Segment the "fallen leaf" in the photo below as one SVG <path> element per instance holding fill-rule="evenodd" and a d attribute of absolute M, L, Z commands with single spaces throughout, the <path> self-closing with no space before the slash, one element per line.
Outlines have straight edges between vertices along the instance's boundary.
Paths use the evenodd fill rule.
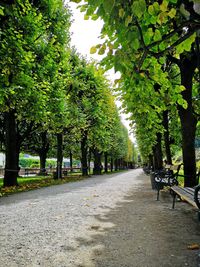
<path fill-rule="evenodd" d="M 93 230 L 97 230 L 101 227 L 99 226 L 94 226 L 96 225 L 92 226 L 91 225 L 91 229 Z"/>
<path fill-rule="evenodd" d="M 189 250 L 193 250 L 200 249 L 200 246 L 197 244 L 192 244 L 187 247 Z"/>

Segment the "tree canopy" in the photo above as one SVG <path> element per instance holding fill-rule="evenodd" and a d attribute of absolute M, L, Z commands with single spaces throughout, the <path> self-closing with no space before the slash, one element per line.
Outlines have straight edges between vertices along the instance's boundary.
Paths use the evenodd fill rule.
<path fill-rule="evenodd" d="M 121 75 L 119 82 L 126 108 L 128 112 L 132 113 L 132 118 L 136 125 L 138 136 L 145 130 L 149 132 L 149 138 L 144 138 L 152 147 L 157 140 L 157 133 L 165 131 L 162 125 L 162 113 L 170 109 L 170 106 L 176 105 L 181 124 L 181 128 L 184 168 L 186 177 L 185 184 L 191 186 L 195 184 L 195 155 L 194 144 L 197 121 L 197 117 L 194 112 L 193 97 L 199 95 L 199 91 L 192 89 L 196 72 L 199 78 L 199 42 L 200 14 L 198 1 L 180 1 L 174 0 L 152 1 L 139 0 L 133 1 L 115 1 L 101 0 L 97 1 L 89 0 L 80 6 L 81 11 L 85 13 L 85 19 L 89 18 L 94 19 L 100 18 L 105 22 L 101 32 L 102 42 L 91 48 L 91 53 L 105 54 L 105 57 L 102 62 L 105 65 L 106 69 L 114 67 L 116 71 L 120 71 Z M 175 68 L 177 69 L 178 82 L 172 75 Z M 80 3 L 82 1 L 76 0 L 72 2 Z M 188 71 L 188 65 L 190 65 L 190 71 Z M 189 175 L 192 179 L 189 181 Z M 142 121 L 144 119 L 146 123 Z"/>

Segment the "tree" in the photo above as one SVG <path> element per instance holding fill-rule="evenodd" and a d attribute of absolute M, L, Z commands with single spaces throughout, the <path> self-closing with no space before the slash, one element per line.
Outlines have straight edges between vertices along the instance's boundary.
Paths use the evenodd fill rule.
<path fill-rule="evenodd" d="M 199 38 L 197 33 L 200 28 L 198 5 L 196 2 L 183 1 L 185 2 L 163 0 L 162 2 L 147 2 L 143 0 L 123 2 L 125 1 L 98 1 L 88 0 L 87 4 L 82 5 L 81 10 L 86 12 L 86 17 L 93 16 L 93 18 L 100 17 L 104 20 L 104 26 L 102 30 L 102 37 L 105 37 L 105 42 L 92 48 L 91 52 L 97 52 L 100 54 L 107 52 L 107 57 L 103 60 L 107 67 L 115 66 L 115 70 L 122 72 L 122 81 L 124 78 L 135 79 L 135 76 L 144 75 L 146 84 L 150 79 L 155 83 L 162 85 L 163 81 L 160 77 L 155 74 L 157 67 L 161 69 L 161 73 L 168 75 L 165 70 L 160 68 L 159 65 L 164 66 L 166 60 L 165 56 L 172 55 L 181 63 L 180 71 L 182 76 L 181 83 L 184 87 L 181 93 L 184 101 L 178 101 L 178 108 L 182 126 L 182 132 L 184 171 L 186 176 L 185 185 L 192 186 L 196 185 L 195 176 L 194 140 L 196 127 L 196 120 L 192 112 L 191 104 L 192 88 L 192 81 L 194 74 L 194 70 L 198 67 L 195 60 L 199 58 Z M 185 75 L 185 66 L 190 62 L 192 65 L 190 75 Z M 188 161 L 188 154 L 192 157 Z M 173 99 L 173 90 L 171 92 Z"/>
<path fill-rule="evenodd" d="M 6 163 L 4 181 L 4 186 L 11 186 L 17 184 L 18 167 L 18 159 L 16 125 L 16 121 L 20 121 L 22 118 L 31 121 L 39 122 L 47 120 L 48 111 L 46 108 L 49 101 L 49 92 L 52 87 L 53 78 L 58 77 L 58 72 L 61 48 L 64 47 L 66 41 L 69 35 L 67 30 L 69 26 L 69 15 L 61 0 L 51 1 L 21 1 L 20 0 L 7 2 L 3 1 L 0 2 L 1 11 L 0 16 L 1 27 L 0 32 L 1 37 L 0 52 L 1 61 L 0 66 L 0 73 L 1 77 L 0 82 L 0 94 L 1 110 L 6 118 L 5 137 Z"/>

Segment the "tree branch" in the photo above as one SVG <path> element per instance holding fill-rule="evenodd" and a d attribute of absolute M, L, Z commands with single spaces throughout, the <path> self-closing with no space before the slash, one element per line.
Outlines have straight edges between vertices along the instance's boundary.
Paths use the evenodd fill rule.
<path fill-rule="evenodd" d="M 189 20 L 185 22 L 178 27 L 176 29 L 169 33 L 165 35 L 163 35 L 162 40 L 156 41 L 145 47 L 148 49 L 150 49 L 155 46 L 158 45 L 164 41 L 165 41 L 173 36 L 177 33 L 181 31 L 182 30 L 184 29 L 182 28 L 188 27 L 192 27 L 190 28 L 194 30 L 192 32 L 193 34 L 196 30 L 200 29 L 200 23 L 199 23 L 192 21 Z"/>
<path fill-rule="evenodd" d="M 170 51 L 175 47 L 180 44 L 191 36 L 194 32 L 194 31 L 190 32 L 189 32 L 182 37 L 176 41 L 170 46 L 168 47 L 164 50 L 160 52 L 156 53 L 149 51 L 151 55 L 156 56 L 154 57 L 159 57 L 166 53 L 166 52 Z"/>
<path fill-rule="evenodd" d="M 136 18 L 135 21 L 135 25 L 137 26 L 141 40 L 142 48 L 138 50 L 140 51 L 144 50 L 144 52 L 139 62 L 139 66 L 138 69 L 140 69 L 144 61 L 148 54 L 149 54 L 157 58 L 158 58 L 167 52 L 171 51 L 173 48 L 180 44 L 187 39 L 196 31 L 199 29 L 200 29 L 200 23 L 195 22 L 190 20 L 183 23 L 181 25 L 171 32 L 163 36 L 161 40 L 154 42 L 148 45 L 146 45 L 144 39 L 142 29 L 137 20 Z M 162 42 L 167 40 L 173 36 L 177 33 L 183 30 L 186 27 L 190 27 L 190 29 L 186 34 L 182 36 L 170 46 L 169 46 L 165 49 L 163 51 L 159 52 L 156 53 L 150 50 L 152 48 L 157 45 L 161 44 Z"/>
<path fill-rule="evenodd" d="M 172 62 L 180 67 L 180 60 L 176 58 L 169 54 L 168 56 L 167 54 L 167 58 Z"/>

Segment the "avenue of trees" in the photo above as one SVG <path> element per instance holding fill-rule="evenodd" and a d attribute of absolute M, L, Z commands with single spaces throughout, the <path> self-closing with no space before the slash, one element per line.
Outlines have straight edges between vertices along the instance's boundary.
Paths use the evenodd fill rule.
<path fill-rule="evenodd" d="M 195 137 L 199 137 L 200 77 L 200 6 L 198 0 L 186 0 L 182 1 L 174 0 L 160 0 L 156 1 L 134 0 L 125 1 L 121 0 L 88 0 L 80 4 L 80 10 L 85 13 L 85 19 L 96 19 L 100 18 L 105 22 L 101 32 L 102 42 L 91 48 L 91 53 L 97 53 L 105 56 L 102 62 L 106 69 L 113 68 L 121 73 L 121 78 L 117 81 L 118 89 L 121 93 L 125 110 L 131 114 L 132 125 L 135 130 L 141 155 L 144 161 L 154 165 L 156 169 L 162 168 L 164 154 L 168 163 L 172 164 L 173 145 L 178 144 L 182 149 L 185 178 L 184 182 L 185 186 L 193 186 L 197 184 L 196 175 L 195 142 Z M 80 0 L 73 0 L 73 2 L 80 3 Z"/>
<path fill-rule="evenodd" d="M 4 186 L 10 186 L 17 185 L 17 180 L 19 169 L 19 152 L 28 152 L 40 157 L 41 175 L 46 167 L 46 160 L 48 156 L 57 156 L 57 178 L 62 178 L 62 161 L 64 156 L 81 160 L 83 175 L 87 175 L 90 168 L 90 161 L 94 161 L 94 174 L 100 174 L 102 170 L 102 162 L 104 162 L 104 171 L 108 172 L 108 163 L 112 170 L 124 167 L 132 167 L 136 156 L 136 151 L 128 136 L 128 132 L 121 122 L 109 82 L 105 78 L 103 69 L 93 62 L 89 62 L 70 47 L 70 37 L 69 30 L 71 17 L 69 9 L 62 0 L 0 0 L 0 105 L 0 121 L 1 127 L 0 132 L 1 150 L 5 152 L 6 157 L 4 181 Z"/>

